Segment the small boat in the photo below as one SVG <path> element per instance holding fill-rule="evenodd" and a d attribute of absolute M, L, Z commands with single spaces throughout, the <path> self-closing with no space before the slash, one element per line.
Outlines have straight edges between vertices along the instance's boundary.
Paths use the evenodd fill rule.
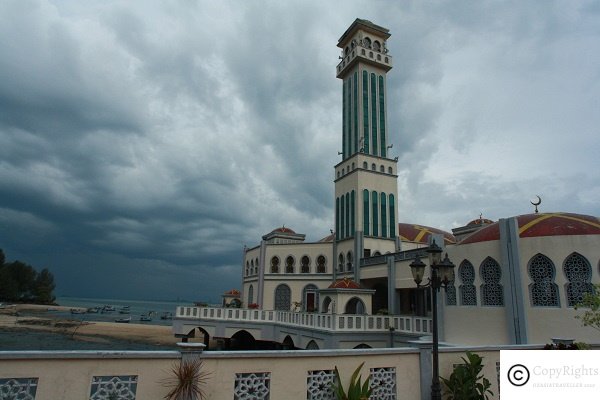
<path fill-rule="evenodd" d="M 101 310 L 100 309 L 99 307 L 90 307 L 92 308 L 87 308 L 86 312 L 89 313 L 97 313 Z"/>
<path fill-rule="evenodd" d="M 121 318 L 115 319 L 115 322 L 120 323 L 129 323 L 131 321 L 131 317 L 126 317 L 128 318 Z"/>
<path fill-rule="evenodd" d="M 170 312 L 165 312 L 160 316 L 161 320 L 169 320 L 173 318 L 173 314 Z"/>
<path fill-rule="evenodd" d="M 110 313 L 115 311 L 115 307 L 111 305 L 104 305 L 101 310 L 101 313 Z"/>
<path fill-rule="evenodd" d="M 70 310 L 71 314 L 85 314 L 86 312 L 86 310 L 85 309 L 77 308 L 71 308 Z"/>
<path fill-rule="evenodd" d="M 130 312 L 130 306 L 124 306 L 120 308 L 119 313 L 122 314 L 129 314 Z"/>
<path fill-rule="evenodd" d="M 149 315 L 141 315 L 140 317 L 140 321 L 143 322 L 150 322 L 152 321 L 152 317 L 148 314 Z"/>

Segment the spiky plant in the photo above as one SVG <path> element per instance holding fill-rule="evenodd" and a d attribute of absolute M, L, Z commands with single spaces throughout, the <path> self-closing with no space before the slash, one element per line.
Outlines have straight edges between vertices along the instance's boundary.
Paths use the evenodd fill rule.
<path fill-rule="evenodd" d="M 185 360 L 183 358 L 179 363 L 175 363 L 171 369 L 172 375 L 162 382 L 163 386 L 170 388 L 170 390 L 164 398 L 167 400 L 200 400 L 206 398 L 205 387 L 210 373 L 204 370 L 203 361 L 199 357 Z"/>
<path fill-rule="evenodd" d="M 361 376 L 359 375 L 360 371 L 364 364 L 364 361 L 356 368 L 351 377 L 347 392 L 344 389 L 341 380 L 337 365 L 334 370 L 335 374 L 334 392 L 338 400 L 361 400 L 368 399 L 371 395 L 373 389 L 369 387 L 369 382 L 370 378 L 368 376 L 364 383 L 361 383 Z"/>

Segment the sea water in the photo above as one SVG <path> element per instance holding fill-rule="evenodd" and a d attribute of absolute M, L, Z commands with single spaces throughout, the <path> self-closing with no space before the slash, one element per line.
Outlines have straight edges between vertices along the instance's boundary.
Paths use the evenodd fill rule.
<path fill-rule="evenodd" d="M 116 309 L 111 313 L 95 313 L 73 314 L 69 311 L 60 311 L 49 306 L 45 316 L 74 321 L 102 321 L 113 322 L 117 319 L 131 317 L 131 323 L 143 324 L 164 325 L 171 326 L 172 320 L 159 318 L 165 313 L 175 314 L 176 307 L 180 305 L 192 305 L 188 302 L 168 302 L 137 300 L 105 299 L 60 297 L 55 301 L 60 306 L 85 309 L 110 305 Z M 72 334 L 73 328 L 67 329 L 63 332 L 51 332 L 29 331 L 18 328 L 18 323 L 11 329 L 0 330 L 0 351 L 15 350 L 175 350 L 174 346 L 156 345 L 112 338 L 100 338 L 96 341 L 84 341 L 78 340 Z M 147 315 L 152 314 L 152 321 L 144 322 L 139 321 L 141 315 Z M 120 314 L 118 310 L 128 307 L 129 314 Z"/>

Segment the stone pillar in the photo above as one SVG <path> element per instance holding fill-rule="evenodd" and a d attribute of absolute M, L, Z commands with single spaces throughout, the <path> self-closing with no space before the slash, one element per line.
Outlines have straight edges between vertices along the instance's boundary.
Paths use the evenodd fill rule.
<path fill-rule="evenodd" d="M 432 343 L 423 343 L 419 344 L 420 353 L 419 355 L 420 377 L 420 384 L 421 400 L 431 400 L 432 367 Z"/>

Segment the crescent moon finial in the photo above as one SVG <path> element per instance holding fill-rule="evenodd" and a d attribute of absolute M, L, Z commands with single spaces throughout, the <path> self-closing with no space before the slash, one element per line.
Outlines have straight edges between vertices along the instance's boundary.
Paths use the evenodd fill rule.
<path fill-rule="evenodd" d="M 530 201 L 531 204 L 535 206 L 535 213 L 538 213 L 538 207 L 541 203 L 542 201 L 539 195 L 536 195 L 537 199 L 537 202 Z"/>

